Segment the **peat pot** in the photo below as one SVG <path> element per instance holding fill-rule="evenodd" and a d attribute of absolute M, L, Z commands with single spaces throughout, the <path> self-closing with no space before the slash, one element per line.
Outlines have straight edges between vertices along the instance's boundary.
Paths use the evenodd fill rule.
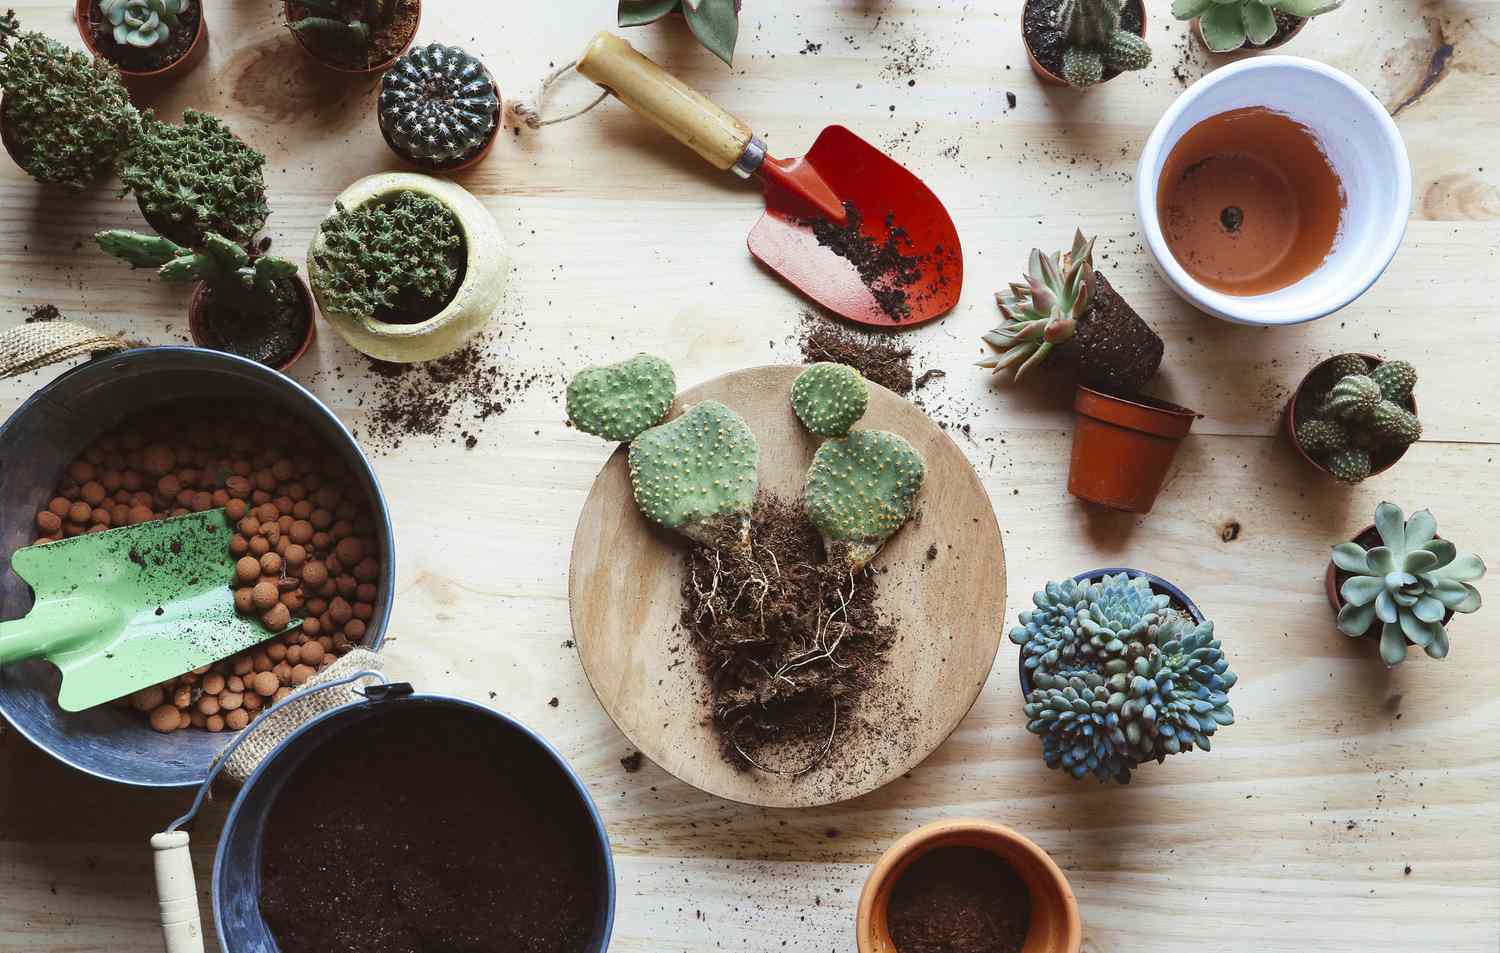
<path fill-rule="evenodd" d="M 362 645 L 377 651 L 383 642 L 394 589 L 394 541 L 389 513 L 375 475 L 358 444 L 336 416 L 310 392 L 282 374 L 241 357 L 201 348 L 175 346 L 132 349 L 73 368 L 30 396 L 0 428 L 0 619 L 22 618 L 33 605 L 29 587 L 10 570 L 10 553 L 33 542 L 33 515 L 44 506 L 64 469 L 98 434 L 152 405 L 189 400 L 232 398 L 244 406 L 274 408 L 304 421 L 345 464 L 368 496 L 375 537 L 381 542 L 379 593 Z M 99 778 L 144 787 L 190 787 L 202 783 L 214 758 L 235 734 L 192 730 L 167 734 L 156 733 L 138 711 L 108 704 L 78 713 L 65 713 L 55 703 L 61 677 L 49 662 L 34 660 L 0 667 L 0 712 L 18 732 L 59 760 Z"/>

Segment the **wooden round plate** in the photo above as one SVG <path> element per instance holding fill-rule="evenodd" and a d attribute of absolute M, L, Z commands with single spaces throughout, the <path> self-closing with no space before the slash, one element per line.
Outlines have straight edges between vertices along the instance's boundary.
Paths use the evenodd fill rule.
<path fill-rule="evenodd" d="M 888 430 L 906 437 L 925 459 L 926 476 L 914 519 L 888 541 L 871 566 L 880 573 L 878 606 L 897 621 L 898 639 L 835 749 L 821 765 L 795 777 L 735 766 L 723 757 L 706 698 L 707 683 L 688 635 L 677 623 L 682 607 L 683 557 L 689 541 L 646 521 L 634 505 L 624 445 L 611 456 L 592 487 L 577 526 L 570 562 L 569 597 L 574 637 L 586 675 L 604 708 L 627 738 L 651 760 L 687 784 L 726 799 L 761 806 L 802 807 L 836 803 L 874 791 L 919 764 L 949 736 L 974 703 L 991 670 L 1005 626 L 1006 578 L 1001 534 L 987 494 L 963 453 L 929 417 L 902 397 L 872 383 L 869 406 L 859 428 Z M 803 429 L 790 407 L 790 389 L 802 366 L 768 366 L 734 372 L 680 393 L 673 412 L 704 399 L 716 399 L 742 414 L 760 442 L 760 492 L 798 500 L 818 441 Z"/>

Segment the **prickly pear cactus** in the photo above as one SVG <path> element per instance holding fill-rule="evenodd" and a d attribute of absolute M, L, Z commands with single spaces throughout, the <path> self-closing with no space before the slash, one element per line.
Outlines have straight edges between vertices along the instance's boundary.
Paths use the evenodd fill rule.
<path fill-rule="evenodd" d="M 689 408 L 680 417 L 641 432 L 630 445 L 628 461 L 636 504 L 649 519 L 708 546 L 748 547 L 750 517 L 757 490 L 758 443 L 745 421 L 734 411 L 717 401 L 704 401 Z"/>
<path fill-rule="evenodd" d="M 805 491 L 805 505 L 810 518 L 823 536 L 831 557 L 846 561 L 848 571 L 857 571 L 867 565 L 887 539 L 909 519 L 926 470 L 923 460 L 907 440 L 895 434 L 883 431 L 854 431 L 845 438 L 825 442 L 818 450 L 809 471 Z"/>
<path fill-rule="evenodd" d="M 440 167 L 461 162 L 479 152 L 495 132 L 500 108 L 499 97 L 491 77 L 481 61 L 461 49 L 438 44 L 417 47 L 399 58 L 383 77 L 377 113 L 381 127 L 396 150 L 420 164 Z"/>
<path fill-rule="evenodd" d="M 1381 364 L 1369 372 L 1369 376 L 1377 383 L 1385 400 L 1399 404 L 1409 400 L 1417 380 L 1416 371 L 1410 363 L 1402 360 L 1391 360 Z"/>
<path fill-rule="evenodd" d="M 798 376 L 792 387 L 791 402 L 798 417 L 811 433 L 824 437 L 843 437 L 865 412 L 868 401 L 868 387 L 860 372 L 846 365 L 820 361 L 810 366 Z"/>
<path fill-rule="evenodd" d="M 676 392 L 675 375 L 670 365 L 663 359 L 644 353 L 624 361 L 609 365 L 590 367 L 579 372 L 569 383 L 566 395 L 568 417 L 577 428 L 608 440 L 631 441 L 648 428 L 655 426 L 667 416 Z"/>
<path fill-rule="evenodd" d="M 1324 416 L 1353 420 L 1365 418 L 1371 413 L 1382 398 L 1379 385 L 1369 377 L 1364 375 L 1349 375 L 1340 380 L 1329 393 L 1323 408 Z"/>

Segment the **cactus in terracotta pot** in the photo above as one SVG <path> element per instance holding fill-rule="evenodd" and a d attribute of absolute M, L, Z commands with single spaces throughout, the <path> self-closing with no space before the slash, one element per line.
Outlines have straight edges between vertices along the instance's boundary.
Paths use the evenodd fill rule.
<path fill-rule="evenodd" d="M 1143 38 L 1120 27 L 1120 12 L 1126 0 L 1062 0 L 1058 8 L 1057 25 L 1064 35 L 1064 43 L 1062 78 L 1073 87 L 1086 87 L 1102 82 L 1106 68 L 1127 71 L 1144 69 L 1151 61 L 1151 49 Z"/>
<path fill-rule="evenodd" d="M 491 76 L 479 59 L 458 48 L 435 44 L 415 48 L 398 58 L 382 78 L 378 109 L 379 123 L 395 151 L 420 164 L 441 168 L 460 163 L 478 154 L 495 134 L 499 122 L 500 100 Z"/>

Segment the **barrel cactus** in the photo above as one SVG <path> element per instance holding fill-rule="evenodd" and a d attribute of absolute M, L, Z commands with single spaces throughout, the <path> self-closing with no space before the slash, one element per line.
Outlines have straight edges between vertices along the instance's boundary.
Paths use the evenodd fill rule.
<path fill-rule="evenodd" d="M 100 11 L 112 27 L 116 44 L 147 48 L 166 41 L 182 15 L 188 8 L 188 0 L 100 0 Z"/>
<path fill-rule="evenodd" d="M 664 359 L 647 354 L 640 354 L 628 360 L 609 365 L 584 368 L 569 383 L 565 394 L 568 417 L 579 430 L 613 441 L 630 441 L 665 418 L 675 397 L 676 383 L 673 369 Z"/>
<path fill-rule="evenodd" d="M 1413 392 L 1417 379 L 1416 371 L 1407 361 L 1391 360 L 1372 365 L 1360 354 L 1341 354 L 1322 363 L 1314 371 L 1297 398 L 1295 440 L 1304 452 L 1341 482 L 1355 485 L 1371 475 L 1377 463 L 1388 465 L 1393 456 L 1422 437 L 1422 425 L 1414 411 Z"/>
<path fill-rule="evenodd" d="M 1120 13 L 1126 0 L 1060 0 L 1057 16 L 1057 27 L 1064 35 L 1063 71 L 1062 78 L 1073 87 L 1086 87 L 1102 81 L 1106 69 L 1125 71 L 1144 69 L 1151 62 L 1151 49 L 1142 37 L 1121 28 Z"/>
<path fill-rule="evenodd" d="M 851 432 L 847 437 L 822 443 L 808 472 L 805 490 L 805 506 L 810 519 L 824 537 L 830 556 L 842 569 L 853 572 L 864 568 L 887 540 L 911 517 L 926 469 L 920 454 L 901 436 L 884 431 L 866 430 Z"/>
<path fill-rule="evenodd" d="M 500 109 L 499 96 L 489 72 L 480 60 L 457 47 L 434 44 L 415 48 L 399 58 L 383 76 L 378 106 L 379 123 L 393 149 L 416 163 L 438 168 L 459 164 L 479 153 L 496 132 Z"/>
<path fill-rule="evenodd" d="M 795 413 L 810 432 L 821 437 L 844 437 L 865 412 L 869 395 L 868 386 L 858 370 L 843 364 L 820 361 L 808 367 L 793 383 L 791 400 Z"/>
<path fill-rule="evenodd" d="M 693 405 L 677 418 L 641 432 L 629 446 L 628 461 L 634 497 L 639 508 L 647 518 L 707 546 L 743 549 L 749 546 L 750 518 L 758 487 L 759 445 L 745 420 L 722 403 L 707 400 Z"/>

